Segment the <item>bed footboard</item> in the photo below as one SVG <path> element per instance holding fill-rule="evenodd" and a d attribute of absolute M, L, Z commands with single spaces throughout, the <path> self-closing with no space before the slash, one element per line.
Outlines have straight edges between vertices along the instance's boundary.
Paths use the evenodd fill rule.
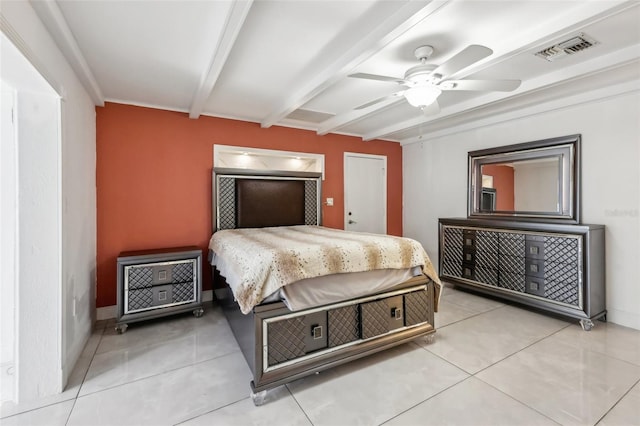
<path fill-rule="evenodd" d="M 310 309 L 292 312 L 281 302 L 258 305 L 247 315 L 243 315 L 234 301 L 230 289 L 216 291 L 217 296 L 240 347 L 253 373 L 252 390 L 254 394 L 306 376 L 412 340 L 435 332 L 434 323 L 434 283 L 426 277 L 420 275 L 381 293 Z M 215 279 L 224 279 L 214 270 Z"/>

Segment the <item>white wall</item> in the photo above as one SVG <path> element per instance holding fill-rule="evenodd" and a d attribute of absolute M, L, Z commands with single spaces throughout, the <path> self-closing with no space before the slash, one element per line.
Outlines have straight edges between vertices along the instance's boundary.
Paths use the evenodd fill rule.
<path fill-rule="evenodd" d="M 558 162 L 535 162 L 531 163 L 514 163 L 514 210 L 519 211 L 558 211 Z"/>
<path fill-rule="evenodd" d="M 60 281 L 61 285 L 58 296 L 61 312 L 60 325 L 63 337 L 59 343 L 61 358 L 57 362 L 64 385 L 90 334 L 95 310 L 96 209 L 95 168 L 96 161 L 95 146 L 95 109 L 91 100 L 53 40 L 27 1 L 3 2 L 0 10 L 2 30 L 45 78 L 62 98 L 60 105 L 61 127 L 57 129 L 60 141 L 60 190 L 55 196 L 60 209 L 61 235 Z M 37 268 L 38 263 L 34 261 L 28 267 Z"/>
<path fill-rule="evenodd" d="M 420 241 L 425 247 L 433 261 L 437 263 L 438 249 L 438 217 L 466 217 L 467 169 L 467 151 L 572 134 L 582 134 L 582 222 L 606 225 L 606 289 L 608 321 L 640 329 L 640 286 L 638 282 L 637 265 L 640 258 L 640 119 L 640 93 L 635 92 L 534 115 L 431 139 L 403 147 L 404 191 L 404 234 Z"/>
<path fill-rule="evenodd" d="M 13 122 L 13 112 L 16 94 L 12 87 L 1 81 L 1 88 L 2 99 L 0 105 L 1 112 L 0 175 L 0 343 L 0 403 L 6 401 L 13 401 L 16 395 L 15 382 L 15 333 L 16 325 L 15 321 L 16 247 L 17 209 L 17 150 L 16 131 Z"/>

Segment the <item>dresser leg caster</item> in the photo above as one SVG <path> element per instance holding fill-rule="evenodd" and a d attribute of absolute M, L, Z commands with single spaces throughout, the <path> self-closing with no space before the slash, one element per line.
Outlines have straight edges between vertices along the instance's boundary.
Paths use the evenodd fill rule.
<path fill-rule="evenodd" d="M 252 400 L 255 406 L 260 406 L 264 404 L 267 391 L 268 390 L 264 390 L 256 393 L 252 392 L 251 395 Z"/>
<path fill-rule="evenodd" d="M 594 324 L 590 319 L 581 319 L 580 322 L 580 324 L 583 330 L 585 331 L 589 331 L 593 328 Z"/>
<path fill-rule="evenodd" d="M 193 309 L 193 315 L 197 318 L 202 317 L 204 312 L 203 308 Z"/>
<path fill-rule="evenodd" d="M 117 326 L 116 324 L 115 331 L 118 333 L 116 334 L 121 334 L 125 333 L 128 327 L 128 325 L 126 324 L 118 324 Z"/>

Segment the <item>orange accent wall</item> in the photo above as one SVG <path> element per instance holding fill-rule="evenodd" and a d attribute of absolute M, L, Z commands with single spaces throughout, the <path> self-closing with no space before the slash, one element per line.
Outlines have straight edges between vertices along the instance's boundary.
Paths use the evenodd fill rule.
<path fill-rule="evenodd" d="M 496 191 L 496 210 L 503 211 L 514 211 L 514 171 L 512 167 L 506 166 L 482 165 L 482 175 L 489 175 L 493 176 L 493 184 Z"/>
<path fill-rule="evenodd" d="M 319 137 L 315 132 L 275 126 L 266 129 L 255 123 L 202 116 L 198 119 L 188 119 L 188 114 L 112 103 L 106 103 L 104 107 L 96 107 L 97 143 L 97 308 L 116 304 L 116 257 L 123 251 L 195 245 L 203 249 L 203 289 L 210 289 L 210 270 L 206 262 L 207 248 L 211 233 L 211 174 L 214 144 L 325 154 L 325 179 L 323 183 L 323 198 L 334 197 L 334 207 L 323 206 L 324 226 L 344 229 L 344 152 L 355 152 L 387 156 L 387 229 L 389 234 L 402 236 L 402 150 L 400 144 L 376 140 L 365 142 L 358 138 L 331 134 Z"/>

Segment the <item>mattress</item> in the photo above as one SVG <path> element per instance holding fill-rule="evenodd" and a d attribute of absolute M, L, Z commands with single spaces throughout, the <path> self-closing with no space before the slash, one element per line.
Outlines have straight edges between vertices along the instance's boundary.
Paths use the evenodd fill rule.
<path fill-rule="evenodd" d="M 395 270 L 390 269 L 330 275 L 300 280 L 278 290 L 264 299 L 261 303 L 268 303 L 278 301 L 283 301 L 290 311 L 297 311 L 339 302 L 387 290 L 411 278 L 422 274 L 420 267 Z"/>
<path fill-rule="evenodd" d="M 255 306 L 271 296 L 284 298 L 293 310 L 308 306 L 317 306 L 325 301 L 333 301 L 337 296 L 343 300 L 350 298 L 347 294 L 353 290 L 352 297 L 376 292 L 367 279 L 377 275 L 378 285 L 390 286 L 396 285 L 415 275 L 416 267 L 435 282 L 438 294 L 440 284 L 432 264 L 423 248 L 417 241 L 407 238 L 384 235 L 350 232 L 315 226 L 293 226 L 285 227 L 223 230 L 213 234 L 209 247 L 213 255 L 211 261 L 226 279 L 243 313 L 248 313 Z M 318 292 L 318 296 L 305 292 L 300 295 L 295 287 L 305 287 L 307 280 L 322 279 L 308 283 L 309 288 L 329 286 Z M 344 278 L 353 281 L 347 287 L 339 276 L 348 276 L 354 273 L 365 273 L 362 277 Z"/>

